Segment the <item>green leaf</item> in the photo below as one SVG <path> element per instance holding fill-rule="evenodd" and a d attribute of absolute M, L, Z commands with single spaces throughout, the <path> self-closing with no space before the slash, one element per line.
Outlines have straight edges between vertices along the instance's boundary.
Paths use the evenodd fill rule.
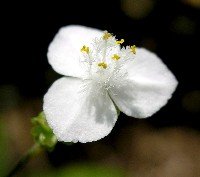
<path fill-rule="evenodd" d="M 59 177 L 123 177 L 123 173 L 119 168 L 115 167 L 107 167 L 109 166 L 91 164 L 87 163 L 89 164 L 80 164 L 69 166 L 68 168 L 64 169 L 59 173 Z"/>
<path fill-rule="evenodd" d="M 8 168 L 9 170 L 9 163 L 10 157 L 8 145 L 8 139 L 5 129 L 4 130 L 5 125 L 3 121 L 0 116 L 0 176 L 5 176 L 5 173 L 6 175 Z"/>
<path fill-rule="evenodd" d="M 34 138 L 35 142 L 42 146 L 44 148 L 49 151 L 52 151 L 54 148 L 57 142 L 56 136 L 54 134 L 51 128 L 49 127 L 44 114 L 42 111 L 37 117 L 33 117 L 31 121 L 33 125 L 33 127 L 31 131 L 31 133 Z"/>
<path fill-rule="evenodd" d="M 51 170 L 47 171 L 37 172 L 33 172 L 27 177 L 47 177 L 45 176 L 52 177 L 124 177 L 125 175 L 124 171 L 119 167 L 118 166 L 114 167 L 114 166 L 112 167 L 100 164 L 93 164 L 85 162 L 85 163 L 76 164 L 72 164 L 67 167 L 60 169 Z"/>

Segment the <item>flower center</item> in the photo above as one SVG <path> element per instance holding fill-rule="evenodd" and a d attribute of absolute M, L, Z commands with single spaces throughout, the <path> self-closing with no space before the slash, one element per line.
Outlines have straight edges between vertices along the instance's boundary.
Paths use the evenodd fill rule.
<path fill-rule="evenodd" d="M 118 40 L 112 34 L 105 31 L 102 37 L 100 38 L 95 38 L 91 46 L 93 47 L 86 46 L 88 45 L 83 45 L 81 49 L 80 49 L 83 55 L 83 61 L 86 65 L 88 69 L 88 76 L 84 80 L 86 84 L 85 85 L 87 88 L 87 85 L 93 85 L 95 89 L 95 92 L 100 93 L 104 93 L 111 90 L 116 87 L 120 87 L 124 81 L 127 74 L 126 70 L 124 66 L 125 63 L 134 59 L 136 52 L 136 47 L 134 44 L 133 46 L 121 47 L 121 44 L 124 43 L 124 39 Z"/>

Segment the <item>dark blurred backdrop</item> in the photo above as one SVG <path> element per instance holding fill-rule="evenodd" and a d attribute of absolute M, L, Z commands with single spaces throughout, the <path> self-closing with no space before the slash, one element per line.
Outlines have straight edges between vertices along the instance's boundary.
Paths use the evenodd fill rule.
<path fill-rule="evenodd" d="M 174 74 L 179 82 L 178 87 L 172 98 L 167 105 L 149 119 L 143 120 L 137 120 L 121 114 L 119 119 L 111 135 L 100 141 L 100 144 L 107 144 L 114 152 L 118 153 L 116 142 L 120 141 L 118 137 L 127 134 L 122 132 L 128 127 L 133 126 L 134 131 L 137 126 L 150 130 L 143 127 L 150 127 L 153 132 L 172 128 L 186 130 L 182 132 L 194 132 L 199 133 L 200 93 L 199 77 L 200 73 L 199 64 L 199 35 L 200 0 L 125 0 L 103 0 L 89 1 L 85 0 L 81 1 L 66 0 L 65 2 L 60 2 L 56 1 L 44 3 L 34 1 L 20 2 L 8 2 L 0 7 L 5 11 L 1 11 L 1 39 L 0 86 L 0 114 L 4 123 L 9 125 L 11 133 L 13 129 L 9 122 L 13 122 L 10 117 L 11 112 L 16 111 L 11 115 L 16 115 L 19 110 L 26 113 L 26 119 L 28 123 L 30 117 L 42 110 L 42 97 L 53 82 L 61 76 L 55 73 L 48 63 L 46 55 L 48 46 L 60 27 L 72 24 L 78 24 L 106 30 L 113 33 L 119 38 L 125 38 L 125 45 L 135 44 L 139 46 L 145 47 L 158 54 Z M 90 159 L 90 148 L 97 151 L 101 150 L 102 146 L 94 144 L 84 145 L 78 144 L 67 147 L 62 144 L 58 144 L 54 152 L 48 154 L 48 160 L 52 166 L 59 166 L 74 161 L 80 161 Z M 18 118 L 14 127 L 19 123 L 24 118 Z M 105 157 L 97 154 L 96 156 L 102 160 L 99 156 Z M 127 136 L 131 135 L 130 131 Z"/>

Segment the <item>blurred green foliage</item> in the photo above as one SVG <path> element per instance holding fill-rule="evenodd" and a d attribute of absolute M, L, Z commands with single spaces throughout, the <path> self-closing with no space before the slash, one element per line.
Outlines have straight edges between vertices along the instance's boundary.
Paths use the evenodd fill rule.
<path fill-rule="evenodd" d="M 37 117 L 33 117 L 31 123 L 32 121 L 33 127 L 31 133 L 34 138 L 35 142 L 37 143 L 42 147 L 49 151 L 52 151 L 54 148 L 57 142 L 56 136 L 54 134 L 52 130 L 48 125 L 47 120 L 46 122 L 45 116 L 43 112 L 41 112 Z"/>
<path fill-rule="evenodd" d="M 7 137 L 6 139 L 6 134 L 4 130 L 4 125 L 2 119 L 0 119 L 0 154 L 1 152 L 0 159 L 0 176 L 4 176 L 6 174 L 8 167 L 9 158 L 8 155 L 9 155 L 8 148 L 6 147 L 8 147 L 7 143 L 8 145 Z"/>
<path fill-rule="evenodd" d="M 62 169 L 58 169 L 53 171 L 49 171 L 37 173 L 33 173 L 28 177 L 46 177 L 44 176 L 53 177 L 124 177 L 123 173 L 120 168 L 114 167 L 109 167 L 100 165 L 90 164 L 75 164 L 77 165 L 72 165 L 66 168 Z"/>
<path fill-rule="evenodd" d="M 0 85 L 0 113 L 2 113 L 8 111 L 9 109 L 14 107 L 17 106 L 20 100 L 20 98 L 18 90 L 16 87 L 17 86 L 11 85 Z"/>
<path fill-rule="evenodd" d="M 125 14 L 134 19 L 142 19 L 146 17 L 150 14 L 154 7 L 155 1 L 156 0 L 121 0 L 121 7 Z"/>

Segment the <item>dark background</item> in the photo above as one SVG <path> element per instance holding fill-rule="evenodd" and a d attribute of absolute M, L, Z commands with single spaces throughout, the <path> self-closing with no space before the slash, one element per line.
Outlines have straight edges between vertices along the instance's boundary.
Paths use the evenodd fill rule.
<path fill-rule="evenodd" d="M 112 144 L 116 139 L 120 130 L 129 125 L 133 125 L 141 122 L 153 126 L 156 130 L 165 127 L 185 127 L 199 130 L 200 95 L 199 78 L 200 73 L 199 64 L 199 20 L 200 14 L 199 7 L 199 1 L 194 2 L 189 0 L 176 0 L 172 1 L 158 0 L 151 1 L 150 5 L 147 0 L 141 0 L 139 5 L 133 5 L 130 0 L 107 0 L 85 1 L 66 1 L 63 3 L 55 1 L 43 4 L 38 2 L 9 2 L 2 6 L 3 11 L 1 17 L 1 40 L 0 85 L 0 109 L 3 114 L 14 107 L 18 107 L 39 98 L 38 110 L 42 110 L 42 97 L 53 82 L 61 76 L 55 73 L 48 63 L 46 55 L 48 46 L 60 27 L 72 24 L 78 24 L 106 30 L 114 34 L 119 38 L 125 38 L 125 45 L 135 44 L 138 46 L 145 47 L 159 55 L 176 77 L 179 82 L 178 87 L 172 98 L 164 108 L 150 118 L 145 120 L 140 120 L 129 118 L 122 113 L 112 133 L 102 141 L 108 143 Z M 82 150 L 82 145 L 78 144 L 67 149 L 64 144 L 59 144 L 53 153 L 49 154 L 49 158 L 52 164 L 56 166 L 71 160 L 89 158 Z M 76 152 L 73 156 L 70 151 Z M 67 153 L 68 159 L 64 158 Z M 126 5 L 127 1 L 131 4 Z"/>

